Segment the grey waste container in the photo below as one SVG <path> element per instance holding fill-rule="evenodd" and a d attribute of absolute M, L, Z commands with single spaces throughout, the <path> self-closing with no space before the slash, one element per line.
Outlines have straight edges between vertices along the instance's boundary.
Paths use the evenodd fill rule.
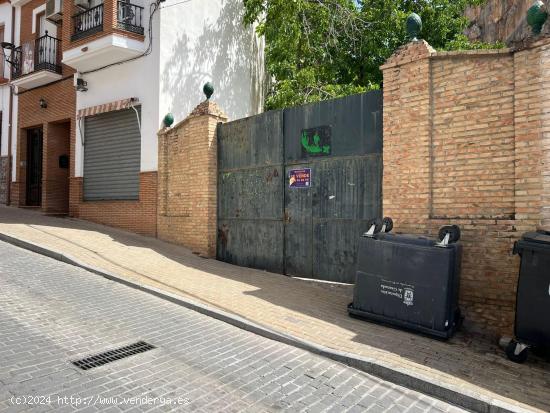
<path fill-rule="evenodd" d="M 510 359 L 517 362 L 523 362 L 527 359 L 529 347 L 535 347 L 546 352 L 550 350 L 550 297 L 550 233 L 545 231 L 525 233 L 521 239 L 514 244 L 514 253 L 521 257 L 520 271 L 518 283 L 517 294 L 515 328 L 515 339 L 509 344 L 506 352 Z"/>
<path fill-rule="evenodd" d="M 460 243 L 454 243 L 443 246 L 433 240 L 421 237 L 380 233 L 369 237 L 364 237 L 360 240 L 354 297 L 348 308 L 349 315 L 408 329 L 446 339 L 453 335 L 461 320 L 458 300 L 462 247 Z"/>

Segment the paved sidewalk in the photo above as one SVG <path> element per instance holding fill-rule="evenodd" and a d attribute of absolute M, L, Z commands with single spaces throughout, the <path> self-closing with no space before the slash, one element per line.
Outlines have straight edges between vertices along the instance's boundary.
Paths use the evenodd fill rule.
<path fill-rule="evenodd" d="M 466 413 L 466 411 L 438 400 L 393 384 L 300 349 L 261 337 L 170 302 L 94 275 L 82 269 L 0 242 L 0 412 L 44 412 L 98 411 L 113 413 L 124 411 L 136 412 L 249 413 L 277 412 L 332 413 L 349 412 Z M 140 341 L 153 345 L 154 349 L 83 371 L 70 362 L 126 346 Z"/>
<path fill-rule="evenodd" d="M 471 393 L 543 411 L 550 411 L 550 364 L 533 358 L 526 365 L 517 365 L 508 361 L 497 346 L 461 332 L 447 343 L 351 318 L 347 315 L 346 306 L 351 301 L 352 287 L 303 281 L 261 271 L 238 267 L 198 257 L 183 248 L 149 238 L 79 220 L 47 217 L 36 212 L 0 206 L 0 232 L 24 240 L 39 244 L 53 250 L 71 255 L 79 260 L 132 280 L 171 292 L 235 314 L 278 331 L 334 349 L 376 359 L 388 366 L 427 377 L 433 381 Z"/>

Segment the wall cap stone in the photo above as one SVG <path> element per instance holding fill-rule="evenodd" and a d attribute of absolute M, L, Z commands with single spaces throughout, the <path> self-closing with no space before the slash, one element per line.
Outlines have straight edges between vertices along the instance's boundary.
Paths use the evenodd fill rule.
<path fill-rule="evenodd" d="M 428 44 L 425 40 L 416 40 L 408 43 L 398 48 L 392 56 L 379 68 L 382 70 L 410 63 L 417 60 L 428 58 L 437 53 L 435 49 Z"/>
<path fill-rule="evenodd" d="M 513 50 L 509 48 L 505 48 L 501 49 L 494 49 L 472 50 L 443 51 L 438 52 L 430 57 L 437 58 L 457 57 L 468 56 L 466 57 L 478 56 L 482 57 L 485 56 L 500 55 L 504 55 L 513 53 Z"/>
<path fill-rule="evenodd" d="M 550 35 L 541 35 L 537 36 L 531 36 L 526 38 L 519 41 L 511 42 L 509 46 L 511 50 L 515 52 L 538 47 L 542 47 L 550 44 Z"/>
<path fill-rule="evenodd" d="M 398 48 L 395 52 L 379 69 L 384 70 L 411 63 L 418 60 L 431 58 L 438 59 L 449 58 L 472 57 L 478 56 L 480 57 L 500 55 L 509 55 L 524 50 L 540 47 L 550 46 L 550 35 L 542 35 L 533 37 L 532 36 L 511 44 L 509 48 L 497 49 L 469 50 L 447 51 L 437 51 L 430 46 L 425 40 L 421 40 L 410 42 Z"/>
<path fill-rule="evenodd" d="M 170 133 L 176 130 L 182 126 L 190 120 L 197 117 L 204 116 L 209 116 L 217 118 L 222 122 L 226 122 L 228 120 L 228 116 L 222 111 L 218 104 L 210 100 L 205 100 L 195 107 L 191 113 L 184 119 L 171 127 L 164 127 L 160 129 L 157 133 L 159 137 Z"/>

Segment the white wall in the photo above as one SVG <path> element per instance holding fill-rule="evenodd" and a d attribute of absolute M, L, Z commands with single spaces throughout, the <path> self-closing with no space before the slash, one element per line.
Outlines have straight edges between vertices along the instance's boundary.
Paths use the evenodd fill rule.
<path fill-rule="evenodd" d="M 141 172 L 157 171 L 157 132 L 159 128 L 158 95 L 158 35 L 159 27 L 157 14 L 154 19 L 157 23 L 153 24 L 155 44 L 151 54 L 137 60 L 112 67 L 82 76 L 88 83 L 88 92 L 77 92 L 77 110 L 132 97 L 137 97 L 141 106 Z M 84 122 L 77 122 L 75 157 L 75 176 L 83 176 L 83 150 L 80 129 Z M 143 22 L 146 35 L 148 31 L 149 7 L 147 2 L 144 12 Z"/>
<path fill-rule="evenodd" d="M 182 0 L 166 0 L 156 14 L 153 23 L 153 45 L 152 54 L 134 61 L 83 76 L 88 83 L 88 92 L 77 92 L 77 110 L 130 97 L 138 97 L 142 105 L 141 172 L 157 170 L 157 132 L 166 113 L 172 112 L 177 121 L 182 120 L 204 99 L 202 88 L 206 81 L 212 81 L 216 90 L 213 98 L 232 120 L 261 113 L 263 98 L 263 42 L 257 38 L 253 28 L 245 28 L 241 25 L 243 9 L 241 0 L 193 0 L 187 3 L 174 4 Z M 75 158 L 76 176 L 83 176 L 83 150 L 80 131 L 77 125 L 76 154 Z M 148 45 L 149 0 L 141 0 L 144 7 L 145 41 Z"/>
<path fill-rule="evenodd" d="M 12 146 L 11 150 L 12 160 L 12 182 L 16 182 L 17 160 L 16 154 L 17 152 L 17 139 L 18 121 L 17 123 L 18 115 L 18 96 L 14 95 L 12 105 L 12 119 L 11 124 Z M 21 7 L 19 6 L 14 8 L 15 18 L 14 36 L 13 43 L 18 46 L 20 39 L 21 11 Z"/>
<path fill-rule="evenodd" d="M 9 115 L 10 93 L 10 88 L 8 85 L 0 86 L 0 110 L 2 114 L 1 142 L 0 156 L 4 157 L 8 155 L 8 149 L 9 127 Z"/>
<path fill-rule="evenodd" d="M 0 110 L 2 113 L 2 128 L 1 133 L 0 156 L 8 156 L 8 150 L 9 118 L 9 107 L 10 97 L 9 86 L 5 85 L 0 86 Z M 4 25 L 4 41 L 11 41 L 12 21 L 11 10 L 12 8 L 10 3 L 0 4 L 0 25 Z M 10 67 L 8 63 L 5 62 L 4 56 L 0 56 L 0 57 L 4 62 L 4 78 L 9 78 Z"/>
<path fill-rule="evenodd" d="M 258 39 L 253 27 L 244 27 L 242 20 L 244 10 L 241 0 L 192 0 L 186 3 L 179 0 L 167 0 L 162 6 L 161 12 L 160 73 L 160 113 L 173 112 L 176 122 L 186 117 L 192 109 L 204 99 L 202 88 L 205 82 L 211 81 L 216 89 L 213 98 L 230 118 L 234 120 L 262 112 L 264 67 L 263 56 L 263 40 Z"/>

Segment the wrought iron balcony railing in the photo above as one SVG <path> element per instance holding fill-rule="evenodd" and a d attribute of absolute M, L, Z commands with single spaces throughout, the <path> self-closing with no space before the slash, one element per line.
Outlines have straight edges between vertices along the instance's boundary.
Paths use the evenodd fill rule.
<path fill-rule="evenodd" d="M 46 70 L 57 73 L 61 73 L 62 69 L 61 62 L 61 44 L 60 40 L 49 35 L 47 31 L 45 35 L 35 40 L 23 43 L 22 45 L 14 49 L 11 55 L 10 60 L 12 71 L 12 80 L 28 74 L 42 70 Z"/>
<path fill-rule="evenodd" d="M 117 16 L 118 28 L 131 32 L 143 35 L 144 31 L 142 19 L 143 19 L 143 12 L 144 8 L 140 6 L 133 4 L 128 1 L 124 0 L 118 0 L 118 9 Z"/>
<path fill-rule="evenodd" d="M 80 39 L 103 30 L 103 23 L 104 7 L 102 3 L 96 6 L 72 16 L 73 22 L 73 33 L 71 37 L 72 41 Z"/>

